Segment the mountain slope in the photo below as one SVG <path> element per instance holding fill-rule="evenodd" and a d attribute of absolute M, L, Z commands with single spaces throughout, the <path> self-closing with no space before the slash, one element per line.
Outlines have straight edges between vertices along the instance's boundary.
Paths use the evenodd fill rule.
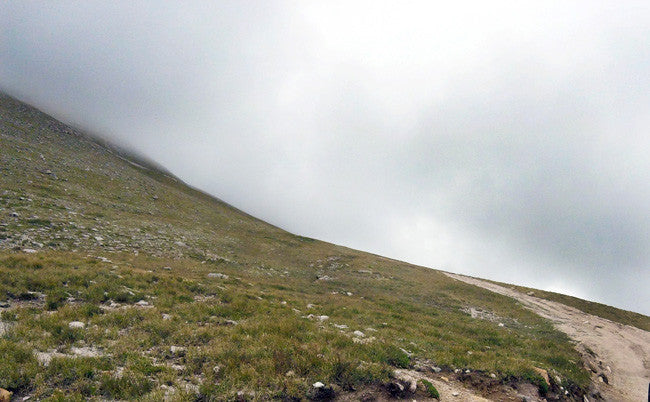
<path fill-rule="evenodd" d="M 386 397 L 391 395 L 427 398 L 427 387 L 418 379 L 416 394 L 409 394 L 408 378 L 394 379 L 394 369 L 418 369 L 434 383 L 497 400 L 568 397 L 580 400 L 590 387 L 590 377 L 568 337 L 511 298 L 451 279 L 441 272 L 291 234 L 261 221 L 188 186 L 157 167 L 134 160 L 3 94 L 0 98 L 0 280 L 0 360 L 10 363 L 0 367 L 0 386 L 18 395 L 37 397 L 179 400 L 339 398 Z"/>

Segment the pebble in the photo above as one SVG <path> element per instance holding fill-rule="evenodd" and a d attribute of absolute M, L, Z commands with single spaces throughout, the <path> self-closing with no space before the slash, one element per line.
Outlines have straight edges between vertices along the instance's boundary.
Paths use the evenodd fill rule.
<path fill-rule="evenodd" d="M 326 385 L 321 382 L 317 382 L 313 384 L 313 387 L 319 389 L 324 387 Z"/>
<path fill-rule="evenodd" d="M 76 329 L 80 329 L 85 327 L 85 325 L 83 322 L 77 321 L 73 321 L 68 324 L 69 328 Z"/>

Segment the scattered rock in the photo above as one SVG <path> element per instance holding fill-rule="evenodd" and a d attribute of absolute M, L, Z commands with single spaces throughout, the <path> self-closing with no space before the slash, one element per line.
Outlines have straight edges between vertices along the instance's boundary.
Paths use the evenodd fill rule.
<path fill-rule="evenodd" d="M 170 349 L 170 351 L 172 355 L 178 357 L 182 357 L 186 355 L 187 349 L 184 347 L 175 346 L 171 346 Z"/>
<path fill-rule="evenodd" d="M 168 266 L 164 266 L 166 267 L 162 267 L 163 270 L 170 271 L 172 270 L 172 268 Z"/>
<path fill-rule="evenodd" d="M 208 273 L 207 277 L 208 276 L 210 278 L 227 279 L 229 278 L 229 276 L 221 273 Z"/>
<path fill-rule="evenodd" d="M 357 330 L 353 332 L 353 335 L 357 337 L 365 337 L 365 334 L 361 331 Z"/>
<path fill-rule="evenodd" d="M 36 253 L 37 253 L 37 250 L 29 248 L 26 248 L 22 249 L 23 252 L 31 254 Z"/>
<path fill-rule="evenodd" d="M 325 321 L 329 319 L 329 316 L 325 315 L 321 315 L 316 317 L 321 321 Z"/>
<path fill-rule="evenodd" d="M 150 305 L 150 303 L 144 300 L 141 300 L 135 303 L 137 306 L 144 307 L 149 307 Z"/>
<path fill-rule="evenodd" d="M 452 396 L 457 397 L 459 396 L 459 392 L 454 391 L 453 393 L 452 391 Z"/>
<path fill-rule="evenodd" d="M 321 382 L 317 382 L 313 384 L 312 393 L 311 391 L 310 399 L 315 400 L 331 400 L 335 398 L 335 393 L 334 389 L 330 386 L 326 386 Z"/>
<path fill-rule="evenodd" d="M 1 388 L 0 389 L 0 402 L 10 402 L 12 394 L 12 393 L 5 389 Z"/>
<path fill-rule="evenodd" d="M 71 347 L 70 351 L 71 351 L 73 355 L 81 357 L 98 357 L 103 355 L 103 354 L 99 349 L 92 347 Z"/>
<path fill-rule="evenodd" d="M 172 316 L 169 314 L 167 314 L 163 313 L 162 315 L 162 319 L 165 320 L 171 320 Z"/>
<path fill-rule="evenodd" d="M 85 327 L 85 323 L 78 321 L 73 321 L 68 324 L 69 328 L 74 329 L 82 329 Z"/>
<path fill-rule="evenodd" d="M 534 371 L 537 373 L 543 378 L 547 385 L 551 386 L 547 370 L 541 369 L 542 368 L 533 367 Z"/>

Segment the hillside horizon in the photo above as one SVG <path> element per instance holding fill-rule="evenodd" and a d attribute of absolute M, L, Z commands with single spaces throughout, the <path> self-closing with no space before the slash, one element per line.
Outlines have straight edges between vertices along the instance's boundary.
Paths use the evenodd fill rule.
<path fill-rule="evenodd" d="M 44 400 L 110 399 L 127 400 L 373 400 L 458 398 L 462 400 L 577 400 L 607 398 L 634 400 L 646 393 L 648 374 L 644 366 L 650 347 L 650 317 L 566 296 L 450 274 L 294 234 L 264 222 L 153 167 L 145 167 L 34 108 L 0 94 L 0 355 L 8 364 L 0 367 L 0 387 L 18 396 Z"/>
<path fill-rule="evenodd" d="M 295 235 L 303 235 L 282 227 L 282 223 L 271 223 L 265 220 L 238 208 L 231 202 L 225 201 L 216 194 L 211 193 L 182 179 L 169 170 L 159 162 L 155 161 L 140 151 L 128 146 L 114 142 L 109 137 L 97 132 L 89 133 L 88 128 L 69 125 L 76 133 L 84 136 L 90 140 L 107 149 L 129 162 L 169 177 L 196 191 L 227 205 L 232 208 L 265 223 Z M 433 267 L 411 261 L 407 258 L 402 258 L 385 255 L 375 251 L 342 244 L 340 245 L 381 257 L 392 259 L 396 261 L 420 266 L 431 269 L 464 274 L 462 270 L 448 270 L 445 266 Z M 559 294 L 580 299 L 610 307 L 645 315 L 641 310 L 604 303 L 598 300 L 578 296 L 566 293 L 554 291 L 550 289 L 538 288 L 547 292 Z M 533 283 L 507 282 L 514 285 L 531 288 L 537 288 Z M 17 102 L 23 102 L 0 88 L 0 95 L 12 98 Z M 317 236 L 309 236 L 318 240 L 333 244 L 338 244 L 334 239 L 321 239 Z M 487 277 L 483 278 L 499 282 L 503 282 L 502 278 Z M 27 103 L 23 103 L 42 113 L 40 109 Z M 473 274 L 472 276 L 478 277 L 479 275 Z M 60 124 L 69 124 L 63 122 Z"/>

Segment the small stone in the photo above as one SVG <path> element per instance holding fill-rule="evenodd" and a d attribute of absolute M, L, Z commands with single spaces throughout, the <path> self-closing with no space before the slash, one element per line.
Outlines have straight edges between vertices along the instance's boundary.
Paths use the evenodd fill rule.
<path fill-rule="evenodd" d="M 166 266 L 161 269 L 165 270 L 170 271 L 173 269 L 171 267 L 167 266 Z"/>
<path fill-rule="evenodd" d="M 353 332 L 353 335 L 357 337 L 365 337 L 365 334 L 361 331 L 357 330 Z"/>
<path fill-rule="evenodd" d="M 85 325 L 83 322 L 77 321 L 73 321 L 68 324 L 69 328 L 74 329 L 81 329 L 85 327 Z"/>
<path fill-rule="evenodd" d="M 7 301 L 0 301 L 0 308 L 8 308 L 10 307 L 10 303 Z"/>
<path fill-rule="evenodd" d="M 313 387 L 318 389 L 321 388 L 326 387 L 324 386 L 326 385 L 321 382 L 317 382 L 313 384 Z"/>
<path fill-rule="evenodd" d="M 492 373 L 490 375 L 491 378 L 496 379 L 497 378 L 496 374 Z"/>
<path fill-rule="evenodd" d="M 148 307 L 150 305 L 149 302 L 148 302 L 144 300 L 141 300 L 135 303 L 135 304 L 142 307 Z"/>
<path fill-rule="evenodd" d="M 207 277 L 208 276 L 210 278 L 227 279 L 228 279 L 228 275 L 227 275 L 220 273 L 208 273 Z"/>
<path fill-rule="evenodd" d="M 162 319 L 165 320 L 171 320 L 171 318 L 172 318 L 170 314 L 167 314 L 163 313 L 162 315 Z"/>
<path fill-rule="evenodd" d="M 535 367 L 533 369 L 543 378 L 546 384 L 550 386 L 550 381 L 547 370 Z"/>
<path fill-rule="evenodd" d="M 293 377 L 295 376 L 295 372 L 292 370 L 290 370 L 285 373 L 286 378 L 287 377 Z"/>
<path fill-rule="evenodd" d="M 12 217 L 19 217 L 20 215 L 16 212 L 11 212 L 10 215 Z"/>
<path fill-rule="evenodd" d="M 187 350 L 185 347 L 173 346 L 171 346 L 170 349 L 171 354 L 175 356 L 181 357 L 185 355 Z"/>
<path fill-rule="evenodd" d="M 329 316 L 325 315 L 321 315 L 316 317 L 321 321 L 325 321 L 329 319 Z"/>
<path fill-rule="evenodd" d="M 12 393 L 5 389 L 1 388 L 0 389 L 0 402 L 10 402 L 12 394 Z"/>
<path fill-rule="evenodd" d="M 22 250 L 23 252 L 31 254 L 36 253 L 37 253 L 37 250 L 28 248 L 26 248 Z"/>
<path fill-rule="evenodd" d="M 431 368 L 433 369 L 432 370 L 436 373 L 439 373 L 443 370 L 439 367 L 435 366 Z"/>
<path fill-rule="evenodd" d="M 504 324 L 502 323 L 498 323 L 499 328 L 500 327 L 504 327 Z"/>
<path fill-rule="evenodd" d="M 459 396 L 459 393 L 455 391 L 453 393 L 452 391 L 452 396 L 457 397 Z"/>

